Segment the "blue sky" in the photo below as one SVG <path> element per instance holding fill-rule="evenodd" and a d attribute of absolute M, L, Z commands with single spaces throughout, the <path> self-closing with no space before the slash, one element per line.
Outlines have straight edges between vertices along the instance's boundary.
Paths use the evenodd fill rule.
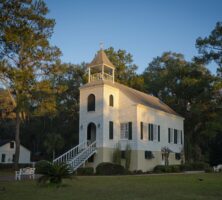
<path fill-rule="evenodd" d="M 193 56 L 198 53 L 195 47 L 195 41 L 199 36 L 203 37 L 208 36 L 215 26 L 217 21 L 222 21 L 222 0 L 111 0 L 46 0 L 50 12 L 48 16 L 56 20 L 56 24 L 51 42 L 56 45 L 63 51 L 62 62 L 69 62 L 77 64 L 83 62 L 90 62 L 99 48 L 99 44 L 102 40 L 105 49 L 112 46 L 116 49 L 124 49 L 133 55 L 134 63 L 138 65 L 138 73 L 142 73 L 149 63 L 154 57 L 159 56 L 166 51 L 171 51 L 184 54 L 187 60 L 191 60 Z M 215 64 L 210 64 L 209 68 L 214 74 L 216 70 Z"/>

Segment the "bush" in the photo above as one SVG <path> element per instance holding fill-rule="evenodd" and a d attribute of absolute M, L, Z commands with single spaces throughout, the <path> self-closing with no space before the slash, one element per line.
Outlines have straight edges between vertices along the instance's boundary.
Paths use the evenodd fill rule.
<path fill-rule="evenodd" d="M 46 161 L 39 163 L 40 167 L 42 164 L 43 168 L 39 167 L 39 171 L 42 176 L 41 175 L 38 179 L 38 183 L 41 184 L 52 183 L 58 185 L 60 185 L 61 184 L 63 179 L 67 178 L 71 178 L 72 176 L 72 174 L 69 165 L 65 164 L 66 163 L 61 163 L 57 164 Z"/>
<path fill-rule="evenodd" d="M 171 171 L 174 172 L 181 172 L 180 166 L 178 165 L 172 165 L 171 167 Z"/>
<path fill-rule="evenodd" d="M 82 168 L 78 168 L 77 171 L 77 175 L 93 175 L 94 174 L 94 170 L 93 167 L 86 167 Z"/>
<path fill-rule="evenodd" d="M 180 166 L 182 172 L 183 171 L 193 171 L 204 170 L 208 168 L 209 168 L 209 164 L 208 164 L 204 162 L 195 162 L 191 163 L 187 163 Z"/>
<path fill-rule="evenodd" d="M 38 161 L 35 166 L 36 170 L 35 171 L 36 174 L 42 174 L 47 173 L 48 170 L 50 166 L 48 166 L 52 164 L 48 161 L 46 160 L 40 160 L 42 161 Z"/>
<path fill-rule="evenodd" d="M 107 162 L 103 162 L 105 163 L 100 163 L 96 168 L 96 174 L 101 175 L 121 175 L 125 174 L 125 170 L 124 167 L 118 164 L 109 163 Z"/>
<path fill-rule="evenodd" d="M 193 162 L 195 163 L 191 163 L 191 165 L 193 170 L 206 170 L 204 169 L 209 168 L 209 164 L 208 164 L 204 162 Z"/>
<path fill-rule="evenodd" d="M 133 174 L 143 174 L 143 171 L 141 170 L 135 170 L 134 169 Z"/>
<path fill-rule="evenodd" d="M 177 172 L 181 172 L 181 170 L 180 165 L 171 165 L 167 166 L 161 165 L 157 165 L 154 169 L 153 171 L 156 173 L 168 173 Z"/>
<path fill-rule="evenodd" d="M 192 171 L 192 166 L 190 164 L 186 163 L 187 164 L 183 164 L 180 166 L 180 170 L 183 171 Z"/>
<path fill-rule="evenodd" d="M 153 171 L 156 173 L 160 173 L 165 172 L 165 167 L 167 166 L 162 165 L 158 165 L 154 167 Z"/>
<path fill-rule="evenodd" d="M 214 172 L 213 168 L 211 167 L 207 167 L 209 168 L 205 168 L 205 172 L 207 173 L 211 173 Z"/>

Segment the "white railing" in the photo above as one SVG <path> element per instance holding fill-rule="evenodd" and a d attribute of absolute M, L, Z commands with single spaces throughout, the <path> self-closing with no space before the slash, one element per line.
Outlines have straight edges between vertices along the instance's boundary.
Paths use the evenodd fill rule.
<path fill-rule="evenodd" d="M 80 152 L 87 148 L 88 144 L 88 141 L 85 141 L 76 146 L 71 149 L 60 156 L 53 160 L 53 163 L 66 163 L 70 160 L 77 156 Z"/>
<path fill-rule="evenodd" d="M 91 82 L 92 81 L 101 80 L 113 80 L 113 76 L 109 74 L 105 73 L 94 73 L 96 74 L 92 74 L 90 77 Z"/>
<path fill-rule="evenodd" d="M 87 159 L 95 153 L 96 153 L 96 141 L 95 141 L 93 142 L 89 145 L 89 146 L 73 159 L 68 162 L 68 163 L 71 167 L 73 170 L 74 171 L 82 165 L 84 164 Z"/>
<path fill-rule="evenodd" d="M 104 74 L 104 79 L 107 80 L 113 80 L 113 76 L 109 74 L 105 73 Z"/>

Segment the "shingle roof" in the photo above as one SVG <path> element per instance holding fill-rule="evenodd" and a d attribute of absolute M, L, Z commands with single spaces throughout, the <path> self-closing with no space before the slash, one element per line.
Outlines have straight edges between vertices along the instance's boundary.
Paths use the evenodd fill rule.
<path fill-rule="evenodd" d="M 88 67 L 98 66 L 100 65 L 104 65 L 114 68 L 114 66 L 110 61 L 104 51 L 105 50 L 99 50 L 90 64 L 88 64 Z"/>
<path fill-rule="evenodd" d="M 137 104 L 139 104 L 147 106 L 157 110 L 160 110 L 164 112 L 179 116 L 182 117 L 178 114 L 172 109 L 167 105 L 161 101 L 161 100 L 156 97 L 147 94 L 131 88 L 116 82 L 114 83 L 110 81 L 104 80 L 98 80 L 100 81 L 96 81 L 88 83 L 82 86 L 81 88 L 90 87 L 98 85 L 102 85 L 106 84 L 119 89 L 121 91 L 129 98 L 134 102 Z"/>
<path fill-rule="evenodd" d="M 0 146 L 2 146 L 12 141 L 13 140 L 7 139 L 3 140 L 0 140 Z"/>

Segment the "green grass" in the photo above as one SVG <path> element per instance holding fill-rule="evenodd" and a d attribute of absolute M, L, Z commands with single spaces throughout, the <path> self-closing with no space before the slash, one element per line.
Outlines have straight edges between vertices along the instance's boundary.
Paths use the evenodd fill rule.
<path fill-rule="evenodd" d="M 127 176 L 105 177 L 78 177 L 72 180 L 66 180 L 63 187 L 57 188 L 54 186 L 37 186 L 35 181 L 0 182 L 0 189 L 5 186 L 5 191 L 0 191 L 0 200 L 51 200 L 49 199 L 58 200 L 119 200 L 117 199 L 126 200 L 146 200 L 144 199 L 153 200 L 185 200 L 183 199 L 192 200 L 217 200 L 222 199 L 222 173 L 213 174 L 190 174 L 184 175 L 180 174 L 176 175 L 165 175 L 143 176 Z M 203 181 L 199 181 L 200 177 Z"/>

